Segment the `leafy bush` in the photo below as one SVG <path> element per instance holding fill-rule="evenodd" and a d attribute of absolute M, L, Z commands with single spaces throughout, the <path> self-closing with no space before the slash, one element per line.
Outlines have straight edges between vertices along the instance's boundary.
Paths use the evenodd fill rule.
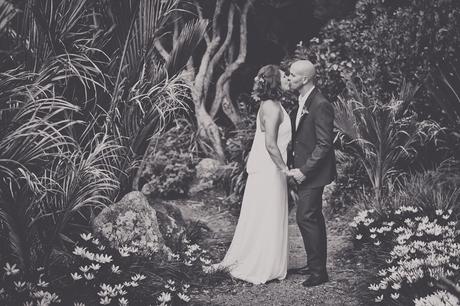
<path fill-rule="evenodd" d="M 344 154 L 342 158 L 338 158 L 337 178 L 331 186 L 332 188 L 328 203 L 333 212 L 338 212 L 355 204 L 357 194 L 366 191 L 371 187 L 365 169 L 360 162 L 348 154 Z"/>
<path fill-rule="evenodd" d="M 345 89 L 345 81 L 357 78 L 361 79 L 365 87 L 369 88 L 376 97 L 387 99 L 398 92 L 404 79 L 417 85 L 423 84 L 430 70 L 434 69 L 437 61 L 457 60 L 459 54 L 460 36 L 458 29 L 460 25 L 460 4 L 456 1 L 430 0 L 411 0 L 402 2 L 379 0 L 359 0 L 356 4 L 354 14 L 342 20 L 332 20 L 323 28 L 319 35 L 311 40 L 309 45 L 300 45 L 295 56 L 299 58 L 308 58 L 318 64 L 319 84 L 333 100 Z"/>
<path fill-rule="evenodd" d="M 437 104 L 442 108 L 443 112 L 448 119 L 446 124 L 448 135 L 446 141 L 453 150 L 454 155 L 459 161 L 460 157 L 460 99 L 460 63 L 455 64 L 450 62 L 446 62 L 437 66 L 437 69 L 430 74 L 430 77 L 426 84 L 427 88 L 432 95 Z"/>
<path fill-rule="evenodd" d="M 146 161 L 146 165 L 142 175 L 144 181 L 147 182 L 145 187 L 150 195 L 168 198 L 175 197 L 182 197 L 186 196 L 195 174 L 195 167 L 197 163 L 196 157 L 200 149 L 192 147 L 196 144 L 196 135 L 191 125 L 185 121 L 176 121 L 176 125 L 159 137 L 156 141 L 155 146 L 151 147 L 152 151 Z"/>
<path fill-rule="evenodd" d="M 410 206 L 403 206 L 398 209 L 382 216 L 374 210 L 363 210 L 350 225 L 354 228 L 354 241 L 356 245 L 369 244 L 390 251 L 386 259 L 386 263 L 378 273 L 377 283 L 369 286 L 370 290 L 376 293 L 375 301 L 386 303 L 393 300 L 398 300 L 406 303 L 434 291 L 433 284 L 441 277 L 458 278 L 460 274 L 460 244 L 459 239 L 460 231 L 456 230 L 456 220 L 451 210 L 445 211 L 441 210 L 429 211 Z"/>

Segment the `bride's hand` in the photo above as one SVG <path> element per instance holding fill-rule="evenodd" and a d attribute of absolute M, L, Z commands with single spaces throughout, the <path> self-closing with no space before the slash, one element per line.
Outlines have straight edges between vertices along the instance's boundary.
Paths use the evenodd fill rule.
<path fill-rule="evenodd" d="M 280 171 L 285 174 L 287 176 L 288 176 L 290 171 L 288 167 L 285 168 Z"/>

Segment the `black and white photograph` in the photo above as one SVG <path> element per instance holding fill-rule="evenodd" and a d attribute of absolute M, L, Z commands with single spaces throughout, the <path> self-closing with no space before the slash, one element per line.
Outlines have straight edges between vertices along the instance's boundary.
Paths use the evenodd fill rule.
<path fill-rule="evenodd" d="M 460 306 L 460 0 L 0 0 L 0 306 L 94 306 L 98 305 L 139 306 L 213 305 L 290 306 Z"/>

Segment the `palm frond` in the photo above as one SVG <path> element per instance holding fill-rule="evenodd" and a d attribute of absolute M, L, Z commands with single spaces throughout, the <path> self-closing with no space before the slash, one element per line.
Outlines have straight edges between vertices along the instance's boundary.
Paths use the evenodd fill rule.
<path fill-rule="evenodd" d="M 62 235 L 67 237 L 71 231 L 69 223 L 76 214 L 81 212 L 84 208 L 96 209 L 106 206 L 114 197 L 119 187 L 119 183 L 117 179 L 117 175 L 120 153 L 120 146 L 107 135 L 99 134 L 94 137 L 87 147 L 74 152 L 65 160 L 60 159 L 53 166 L 48 174 L 57 184 L 57 188 L 50 192 L 47 192 L 43 198 L 33 204 L 37 219 L 41 220 L 46 219 L 47 223 L 54 224 L 50 228 L 54 229 L 52 233 L 49 233 L 48 242 L 49 246 L 59 245 L 63 246 Z"/>
<path fill-rule="evenodd" d="M 348 101 L 341 97 L 337 101 L 334 105 L 335 109 L 335 118 L 334 123 L 336 128 L 337 128 L 351 139 L 357 139 L 359 134 L 358 134 L 356 118 L 354 114 L 357 109 L 357 104 L 353 101 Z"/>
<path fill-rule="evenodd" d="M 180 33 L 176 43 L 166 63 L 166 69 L 169 75 L 173 75 L 177 73 L 183 69 L 187 63 L 191 55 L 203 39 L 205 33 L 208 25 L 208 22 L 204 20 L 199 20 L 195 21 L 191 21 L 185 24 Z"/>
<path fill-rule="evenodd" d="M 150 57 L 150 55 L 153 50 L 153 44 L 155 39 L 166 23 L 177 6 L 178 0 L 154 1 L 140 0 L 137 7 L 133 8 L 138 10 L 137 14 L 133 14 L 132 29 L 126 37 L 126 56 L 123 56 L 121 67 L 126 67 L 126 74 L 129 80 L 137 79 L 142 69 L 142 67 Z"/>
<path fill-rule="evenodd" d="M 397 164 L 415 154 L 414 145 L 418 143 L 423 143 L 433 138 L 441 129 L 438 124 L 431 121 L 418 122 L 413 114 L 405 110 L 405 105 L 413 96 L 418 89 L 404 82 L 400 97 L 395 97 L 386 103 L 373 99 L 364 88 L 358 89 L 353 83 L 349 87 L 350 98 L 346 99 L 340 99 L 336 106 L 336 127 L 350 139 L 343 143 L 362 163 L 374 188 L 377 202 L 381 200 L 381 195 L 385 187 L 398 173 L 396 168 Z"/>
<path fill-rule="evenodd" d="M 4 33 L 9 22 L 13 19 L 16 14 L 16 10 L 12 4 L 5 0 L 0 0 L 0 36 Z"/>
<path fill-rule="evenodd" d="M 15 222 L 15 218 L 9 215 L 9 213 L 0 205 L 0 227 L 2 235 L 0 235 L 0 241 L 3 241 L 8 250 L 1 250 L 6 253 L 10 253 L 17 261 L 21 267 L 26 266 L 26 255 L 24 241 L 16 228 Z"/>

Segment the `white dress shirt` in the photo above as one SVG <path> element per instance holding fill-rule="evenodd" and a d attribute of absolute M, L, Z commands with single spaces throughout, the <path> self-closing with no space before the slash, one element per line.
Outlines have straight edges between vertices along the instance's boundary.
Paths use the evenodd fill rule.
<path fill-rule="evenodd" d="M 296 121 L 296 130 L 298 127 L 298 125 L 301 117 L 302 111 L 309 96 L 312 92 L 315 87 L 313 86 L 305 95 L 301 96 L 299 96 L 299 107 L 297 112 Z"/>

